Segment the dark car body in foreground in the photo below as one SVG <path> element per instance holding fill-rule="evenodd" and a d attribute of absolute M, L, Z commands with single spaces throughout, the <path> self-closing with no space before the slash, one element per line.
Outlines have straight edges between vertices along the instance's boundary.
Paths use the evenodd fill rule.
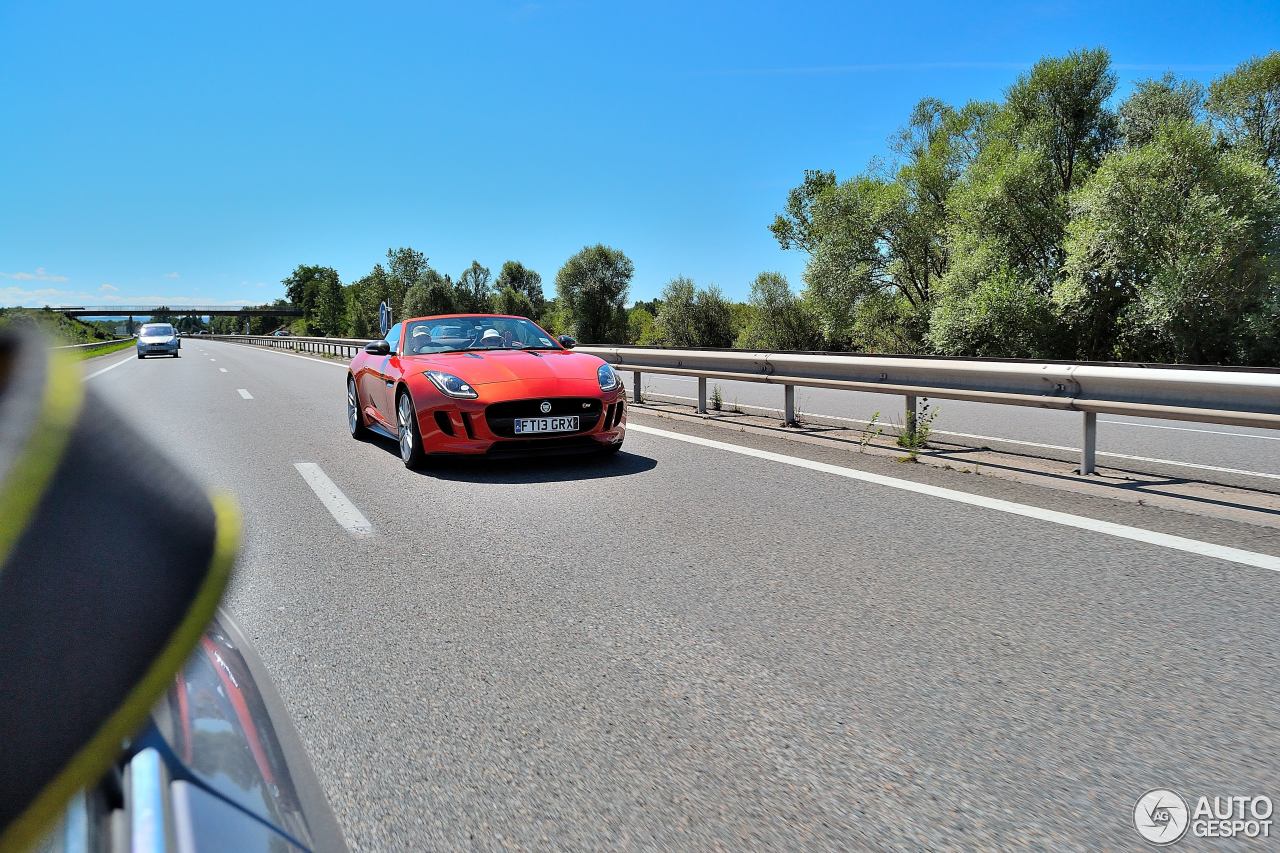
<path fill-rule="evenodd" d="M 121 760 L 98 785 L 81 792 L 73 800 L 61 825 L 45 846 L 66 851 L 279 851 L 290 850 L 345 851 L 340 831 L 289 718 L 255 654 L 229 615 L 220 610 L 162 701 L 155 706 L 148 724 L 131 740 Z"/>
<path fill-rule="evenodd" d="M 357 438 L 371 429 L 397 439 L 405 465 L 416 468 L 429 454 L 480 455 L 585 452 L 611 453 L 621 448 L 625 435 L 626 402 L 623 384 L 608 364 L 594 355 L 574 351 L 526 318 L 503 315 L 442 315 L 405 320 L 393 326 L 384 340 L 372 342 L 351 361 L 347 381 L 348 427 Z"/>

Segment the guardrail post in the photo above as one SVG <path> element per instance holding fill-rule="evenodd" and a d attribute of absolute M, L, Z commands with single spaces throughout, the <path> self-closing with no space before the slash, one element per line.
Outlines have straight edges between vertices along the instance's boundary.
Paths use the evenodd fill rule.
<path fill-rule="evenodd" d="M 641 403 L 642 401 L 641 379 L 642 375 L 640 371 L 633 371 L 633 377 L 632 400 L 635 403 Z"/>
<path fill-rule="evenodd" d="M 905 403 L 904 430 L 907 435 L 914 435 L 916 429 L 917 417 L 917 397 L 914 395 L 905 395 Z"/>
<path fill-rule="evenodd" d="M 798 425 L 795 416 L 795 386 L 791 385 L 784 385 L 784 426 L 791 426 Z"/>
<path fill-rule="evenodd" d="M 705 414 L 707 410 L 707 382 L 706 377 L 698 377 L 698 389 L 697 412 Z"/>
<path fill-rule="evenodd" d="M 1087 475 L 1095 473 L 1096 465 L 1097 412 L 1084 412 L 1082 453 L 1081 457 L 1080 474 Z"/>

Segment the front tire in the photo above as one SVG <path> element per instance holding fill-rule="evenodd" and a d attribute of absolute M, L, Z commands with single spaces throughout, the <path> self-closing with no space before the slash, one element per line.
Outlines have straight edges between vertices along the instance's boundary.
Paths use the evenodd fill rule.
<path fill-rule="evenodd" d="M 142 360 L 145 356 L 140 352 L 137 353 L 137 358 Z"/>
<path fill-rule="evenodd" d="M 426 457 L 422 447 L 421 435 L 414 405 L 408 391 L 401 391 L 397 399 L 397 427 L 401 460 L 407 469 L 418 470 L 424 466 Z"/>
<path fill-rule="evenodd" d="M 364 417 L 354 379 L 350 374 L 347 381 L 347 411 L 349 430 L 352 437 L 358 440 L 365 440 L 370 432 L 364 422 Z"/>

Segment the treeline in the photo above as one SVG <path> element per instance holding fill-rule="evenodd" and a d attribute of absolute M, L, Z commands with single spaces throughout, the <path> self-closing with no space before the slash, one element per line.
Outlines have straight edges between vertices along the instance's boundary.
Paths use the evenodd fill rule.
<path fill-rule="evenodd" d="M 475 260 L 455 278 L 432 267 L 426 254 L 410 247 L 389 249 L 384 263 L 378 263 L 363 277 L 344 286 L 335 268 L 300 264 L 283 282 L 287 299 L 276 301 L 279 306 L 295 305 L 302 308 L 303 317 L 290 324 L 295 334 L 366 338 L 379 336 L 379 304 L 387 302 L 395 319 L 445 313 L 502 313 L 531 317 L 552 331 L 573 333 L 586 343 L 623 340 L 628 323 L 625 306 L 634 269 L 631 261 L 620 251 L 601 245 L 586 247 L 567 261 L 556 277 L 556 298 L 546 299 L 540 274 L 516 260 L 505 261 L 495 278 L 491 269 Z M 215 333 L 243 332 L 243 319 L 214 317 L 210 325 Z M 250 322 L 250 333 L 261 333 L 279 327 L 280 318 L 267 314 Z"/>
<path fill-rule="evenodd" d="M 546 297 L 541 275 L 518 261 L 506 260 L 495 278 L 491 269 L 475 261 L 455 278 L 434 268 L 425 253 L 408 247 L 389 249 L 385 260 L 360 279 L 344 285 L 335 268 L 300 264 L 283 282 L 287 297 L 274 304 L 301 306 L 304 316 L 288 325 L 295 334 L 364 338 L 378 337 L 378 305 L 385 301 L 396 318 L 448 313 L 493 312 L 530 317 L 555 334 L 567 333 L 584 343 L 632 343 L 644 345 L 809 349 L 825 345 L 816 319 L 778 273 L 762 273 L 752 285 L 750 302 L 730 302 L 717 287 L 698 288 L 689 278 L 677 277 L 666 285 L 658 298 L 627 306 L 635 265 L 622 251 L 603 245 L 588 246 L 567 260 L 555 276 L 554 297 Z M 249 334 L 268 334 L 288 319 L 266 314 L 248 319 Z M 244 332 L 246 319 L 214 317 L 209 324 L 215 334 Z"/>
<path fill-rule="evenodd" d="M 1009 88 L 1001 102 L 972 102 L 957 108 L 934 99 L 921 100 L 892 144 L 891 160 L 842 182 L 830 171 L 808 171 L 771 228 L 780 245 L 808 253 L 802 306 L 816 318 L 827 346 L 842 349 L 957 355 L 1276 365 L 1280 357 L 1280 52 L 1246 62 L 1207 87 L 1169 75 L 1142 82 L 1113 109 L 1116 82 L 1106 50 L 1087 50 L 1040 61 Z"/>

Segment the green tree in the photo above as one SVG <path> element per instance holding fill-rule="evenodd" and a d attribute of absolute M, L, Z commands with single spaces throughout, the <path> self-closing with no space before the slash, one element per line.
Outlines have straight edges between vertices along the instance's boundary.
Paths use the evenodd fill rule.
<path fill-rule="evenodd" d="M 790 193 L 787 208 L 770 227 L 782 248 L 799 247 L 811 254 L 805 273 L 806 299 L 813 307 L 828 338 L 840 345 L 913 352 L 921 348 L 933 302 L 936 284 L 951 264 L 947 236 L 948 212 L 952 193 L 979 146 L 993 107 L 977 102 L 957 111 L 935 99 L 920 100 L 893 145 L 900 164 L 891 174 L 864 174 L 839 184 L 832 173 L 807 171 L 805 184 Z"/>
<path fill-rule="evenodd" d="M 493 310 L 492 298 L 493 294 L 490 282 L 490 270 L 473 260 L 472 264 L 461 274 L 455 285 L 455 301 L 460 312 L 488 313 Z"/>
<path fill-rule="evenodd" d="M 1088 50 L 1040 61 L 1010 88 L 1004 107 L 986 123 L 979 152 L 949 202 L 948 239 L 951 263 L 940 283 L 928 325 L 928 342 L 938 353 L 959 355 L 1044 357 L 1060 355 L 1071 349 L 1068 335 L 1053 309 L 1052 294 L 1062 275 L 1070 193 L 1086 181 L 1118 139 L 1116 117 L 1104 106 L 1116 86 L 1105 50 Z"/>
<path fill-rule="evenodd" d="M 689 278 L 681 276 L 669 282 L 663 289 L 660 297 L 662 306 L 657 315 L 655 324 L 658 337 L 665 345 L 679 348 L 699 346 L 695 317 L 695 299 L 697 290 L 694 282 Z"/>
<path fill-rule="evenodd" d="M 627 343 L 643 346 L 661 345 L 662 341 L 655 323 L 655 314 L 650 312 L 647 308 L 637 305 L 627 311 Z"/>
<path fill-rule="evenodd" d="M 1040 151 L 1050 162 L 1060 193 L 1070 192 L 1095 169 L 1116 141 L 1116 118 L 1104 105 L 1114 92 L 1116 81 L 1106 49 L 1076 51 L 1064 57 L 1042 59 L 1008 91 L 1006 108 L 1011 118 L 1011 130 L 1020 146 Z"/>
<path fill-rule="evenodd" d="M 675 347 L 730 347 L 735 337 L 735 330 L 732 308 L 719 289 L 714 286 L 699 290 L 689 278 L 678 277 L 667 284 L 661 295 L 661 307 L 654 323 L 656 334 L 664 344 Z"/>
<path fill-rule="evenodd" d="M 368 274 L 351 285 L 351 297 L 348 301 L 348 325 L 354 337 L 369 338 L 381 336 L 379 321 L 379 307 L 381 303 L 392 299 L 389 276 L 381 264 L 376 264 Z M 393 315 L 393 319 L 400 319 L 399 315 Z"/>
<path fill-rule="evenodd" d="M 373 338 L 373 328 L 370 318 L 362 311 L 362 281 L 356 281 L 344 288 L 345 332 L 346 336 L 357 338 Z"/>
<path fill-rule="evenodd" d="M 1263 57 L 1251 59 L 1211 84 L 1206 106 L 1218 121 L 1225 136 L 1234 145 L 1247 148 L 1260 157 L 1274 175 L 1280 175 L 1280 51 L 1275 51 Z"/>
<path fill-rule="evenodd" d="M 1068 232 L 1068 276 L 1054 295 L 1064 314 L 1077 330 L 1081 357 L 1207 363 L 1250 363 L 1276 357 L 1275 329 L 1280 327 L 1280 188 L 1251 152 L 1220 150 L 1207 126 L 1184 121 L 1162 125 L 1149 145 L 1112 155 L 1074 199 L 1077 212 Z"/>
<path fill-rule="evenodd" d="M 494 298 L 495 312 L 501 314 L 506 314 L 525 317 L 537 321 L 537 313 L 532 302 L 526 293 L 513 287 L 507 286 L 498 291 Z"/>
<path fill-rule="evenodd" d="M 634 265 L 622 251 L 600 244 L 586 247 L 568 259 L 556 276 L 557 301 L 567 326 L 571 327 L 582 343 L 610 343 L 624 340 L 627 328 L 625 305 L 631 279 L 634 274 Z"/>
<path fill-rule="evenodd" d="M 452 283 L 447 276 L 441 274 L 429 266 L 422 275 L 407 291 L 403 304 L 403 318 L 455 313 L 458 311 L 456 294 Z"/>
<path fill-rule="evenodd" d="M 808 307 L 791 290 L 786 278 L 778 272 L 761 272 L 751 284 L 749 304 L 753 309 L 746 325 L 739 334 L 736 347 L 772 351 L 809 350 L 818 348 L 821 344 L 821 333 L 816 318 Z"/>
<path fill-rule="evenodd" d="M 820 235 L 815 229 L 813 218 L 814 207 L 836 184 L 836 176 L 833 171 L 805 170 L 802 185 L 789 191 L 784 212 L 777 215 L 770 228 L 783 250 L 798 248 L 811 254 L 815 252 Z"/>
<path fill-rule="evenodd" d="M 694 301 L 694 317 L 697 346 L 723 348 L 731 347 L 737 334 L 731 305 L 718 287 L 712 285 L 707 288 L 697 290 Z"/>
<path fill-rule="evenodd" d="M 1128 98 L 1118 110 L 1119 129 L 1128 147 L 1137 147 L 1148 144 L 1163 126 L 1172 122 L 1190 122 L 1195 120 L 1204 102 L 1204 88 L 1196 81 L 1178 81 L 1171 72 L 1156 80 L 1140 81 Z"/>
<path fill-rule="evenodd" d="M 523 295 L 529 301 L 531 313 L 524 315 L 536 320 L 546 311 L 546 300 L 542 284 L 542 277 L 535 271 L 526 267 L 518 261 L 509 260 L 504 263 L 494 284 L 494 289 L 499 293 L 509 288 Z"/>
<path fill-rule="evenodd" d="M 343 287 L 335 271 L 332 277 L 327 276 L 317 283 L 314 314 L 310 322 L 321 334 L 331 336 L 342 336 L 346 330 L 346 307 Z"/>
<path fill-rule="evenodd" d="M 395 322 L 405 317 L 403 301 L 410 287 L 420 279 L 429 268 L 427 255 L 409 247 L 402 247 L 397 249 L 389 249 L 387 253 L 387 266 L 385 272 L 386 296 Z"/>
<path fill-rule="evenodd" d="M 299 264 L 290 275 L 282 280 L 288 301 L 303 310 L 303 317 L 309 329 L 327 334 L 338 334 L 343 326 L 341 290 L 339 274 L 331 267 Z"/>

